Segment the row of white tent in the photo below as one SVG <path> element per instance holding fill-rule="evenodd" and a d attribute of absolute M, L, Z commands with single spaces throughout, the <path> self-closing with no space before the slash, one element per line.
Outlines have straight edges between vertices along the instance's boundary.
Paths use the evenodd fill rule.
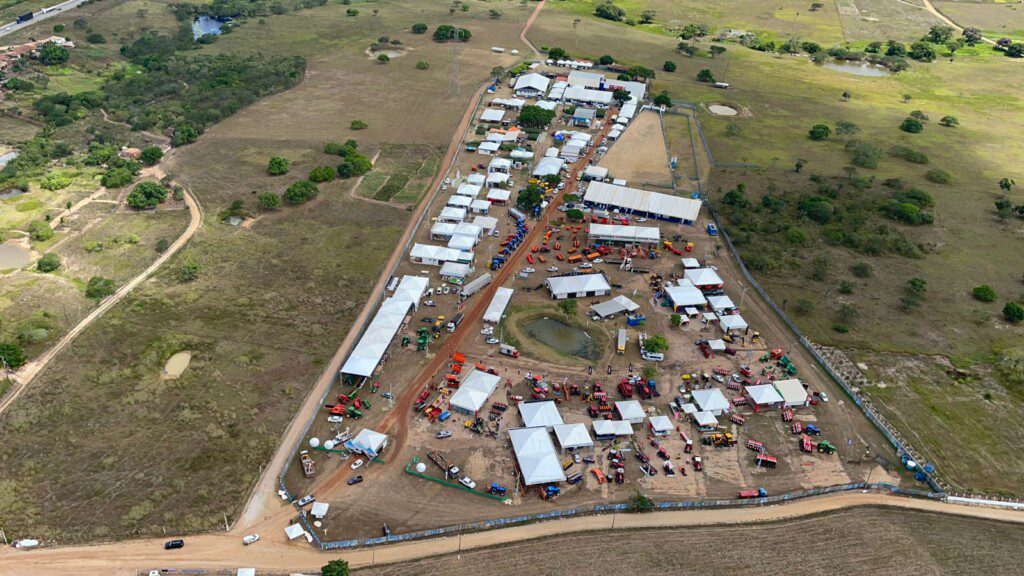
<path fill-rule="evenodd" d="M 372 375 L 393 339 L 405 321 L 410 309 L 417 308 L 420 300 L 429 285 L 429 278 L 408 275 L 403 277 L 396 290 L 394 295 L 385 300 L 341 369 L 341 373 L 356 376 L 368 377 Z"/>

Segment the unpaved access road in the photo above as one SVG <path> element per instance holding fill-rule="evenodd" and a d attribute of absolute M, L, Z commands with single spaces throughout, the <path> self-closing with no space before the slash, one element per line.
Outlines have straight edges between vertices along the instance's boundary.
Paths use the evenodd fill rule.
<path fill-rule="evenodd" d="M 556 536 L 567 533 L 603 530 L 745 524 L 772 522 L 860 506 L 883 506 L 1024 524 L 1024 513 L 1001 509 L 960 506 L 937 501 L 904 498 L 877 492 L 849 492 L 800 500 L 783 505 L 763 507 L 660 512 L 645 514 L 615 514 L 581 517 L 513 527 L 446 538 L 403 543 L 343 552 L 325 552 L 311 548 L 303 541 L 288 543 L 283 541 L 283 533 L 265 534 L 260 542 L 245 548 L 237 535 L 213 534 L 187 538 L 183 550 L 163 551 L 162 540 L 154 539 L 91 546 L 26 550 L 4 548 L 0 553 L 0 573 L 11 576 L 39 576 L 57 574 L 92 576 L 133 575 L 145 569 L 194 569 L 221 570 L 251 566 L 260 571 L 284 572 L 295 571 L 315 572 L 330 559 L 342 557 L 354 568 L 405 561 L 513 542 Z"/>

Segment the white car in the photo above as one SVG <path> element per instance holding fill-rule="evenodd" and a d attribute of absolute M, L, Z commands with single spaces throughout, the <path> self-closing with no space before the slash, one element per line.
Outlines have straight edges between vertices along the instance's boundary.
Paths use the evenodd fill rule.
<path fill-rule="evenodd" d="M 492 345 L 500 343 L 499 339 L 492 337 L 490 337 L 486 339 L 486 343 L 490 345 Z"/>
<path fill-rule="evenodd" d="M 715 380 L 720 383 L 724 383 L 724 379 L 721 375 L 717 374 L 715 374 L 711 377 Z"/>
<path fill-rule="evenodd" d="M 499 237 L 499 231 L 496 227 L 492 232 L 492 236 L 495 237 Z"/>
<path fill-rule="evenodd" d="M 244 537 L 242 541 L 243 545 L 247 546 L 256 542 L 260 540 L 259 534 L 252 534 Z"/>
<path fill-rule="evenodd" d="M 444 286 L 443 291 L 443 293 L 447 295 L 448 294 L 450 293 L 451 289 L 449 286 Z"/>
<path fill-rule="evenodd" d="M 365 460 L 361 459 L 357 459 L 356 461 L 352 463 L 351 468 L 353 470 L 357 469 L 363 465 Z"/>
<path fill-rule="evenodd" d="M 579 265 L 580 270 L 581 269 L 589 269 L 593 268 L 593 267 L 592 263 L 586 262 Z"/>
<path fill-rule="evenodd" d="M 821 391 L 820 393 L 819 391 L 819 396 L 822 401 L 827 403 L 829 401 L 827 393 L 825 391 Z"/>
<path fill-rule="evenodd" d="M 547 267 L 547 272 L 556 272 L 558 271 L 558 267 L 556 266 L 552 266 L 548 268 Z"/>
<path fill-rule="evenodd" d="M 337 415 L 327 416 L 327 422 L 330 423 L 334 424 L 338 424 L 342 423 L 344 419 L 342 416 Z"/>
<path fill-rule="evenodd" d="M 593 260 L 594 265 L 595 264 L 600 264 L 604 262 L 605 261 L 601 258 L 597 258 Z"/>
<path fill-rule="evenodd" d="M 525 268 L 521 271 L 527 274 L 531 274 L 535 272 L 535 269 L 528 267 L 526 268 Z"/>
<path fill-rule="evenodd" d="M 423 304 L 429 307 L 433 307 L 436 306 L 436 302 L 432 300 L 426 300 Z"/>
<path fill-rule="evenodd" d="M 642 223 L 647 222 L 647 219 L 645 218 L 637 218 L 636 221 L 638 223 Z"/>
<path fill-rule="evenodd" d="M 461 484 L 472 490 L 475 490 L 476 486 L 475 482 L 467 476 L 463 477 L 459 480 Z"/>
<path fill-rule="evenodd" d="M 481 331 L 482 336 L 483 335 L 488 335 L 493 334 L 494 329 L 493 326 L 485 326 Z"/>
<path fill-rule="evenodd" d="M 315 497 L 312 495 L 308 495 L 304 497 L 296 502 L 296 505 L 301 508 L 309 504 L 315 500 Z"/>
<path fill-rule="evenodd" d="M 556 187 L 557 190 L 563 190 L 566 186 L 565 182 L 560 182 Z"/>

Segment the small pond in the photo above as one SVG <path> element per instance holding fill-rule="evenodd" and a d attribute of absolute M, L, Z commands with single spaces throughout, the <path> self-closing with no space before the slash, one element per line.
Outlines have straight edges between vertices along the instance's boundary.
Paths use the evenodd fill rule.
<path fill-rule="evenodd" d="M 26 249 L 13 244 L 0 244 L 0 270 L 4 270 L 24 267 L 32 261 L 31 253 Z"/>
<path fill-rule="evenodd" d="M 861 62 L 845 61 L 847 62 L 826 62 L 823 66 L 828 69 L 837 71 L 848 74 L 870 77 L 879 77 L 893 75 L 892 71 L 882 66 Z"/>
<path fill-rule="evenodd" d="M 6 191 L 0 192 L 0 200 L 4 200 L 16 197 L 21 195 L 25 193 L 25 191 L 15 188 L 13 188 Z"/>
<path fill-rule="evenodd" d="M 532 338 L 561 352 L 589 360 L 595 360 L 599 358 L 601 352 L 593 339 L 584 331 L 554 319 L 545 317 L 530 321 L 523 325 L 525 332 Z"/>
<path fill-rule="evenodd" d="M 165 365 L 164 374 L 166 378 L 178 378 L 183 373 L 190 363 L 192 356 L 191 352 L 183 351 L 175 354 L 170 357 Z"/>
<path fill-rule="evenodd" d="M 205 16 L 200 16 L 193 21 L 192 28 L 194 40 L 198 40 L 202 36 L 209 34 L 219 35 L 224 24 L 225 23 L 213 17 Z"/>

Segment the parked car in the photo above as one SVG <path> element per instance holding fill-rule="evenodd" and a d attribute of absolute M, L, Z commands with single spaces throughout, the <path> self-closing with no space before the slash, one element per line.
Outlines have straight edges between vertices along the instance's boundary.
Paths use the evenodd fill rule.
<path fill-rule="evenodd" d="M 351 468 L 352 469 L 354 470 L 359 468 L 360 467 L 364 464 L 364 460 L 362 459 L 358 459 L 352 463 Z"/>
<path fill-rule="evenodd" d="M 547 267 L 547 272 L 556 272 L 558 271 L 558 267 L 556 266 L 552 266 L 548 268 Z"/>
<path fill-rule="evenodd" d="M 338 424 L 342 423 L 344 419 L 342 416 L 337 415 L 327 416 L 327 422 L 330 423 L 334 424 Z"/>
<path fill-rule="evenodd" d="M 436 306 L 436 302 L 432 300 L 426 300 L 423 304 L 429 307 L 433 307 Z"/>
<path fill-rule="evenodd" d="M 472 490 L 475 490 L 476 486 L 475 482 L 466 475 L 459 480 L 461 484 Z"/>
<path fill-rule="evenodd" d="M 179 549 L 184 547 L 184 542 L 181 538 L 165 542 L 164 545 L 165 550 Z"/>
<path fill-rule="evenodd" d="M 251 534 L 243 537 L 242 544 L 247 546 L 256 542 L 260 540 L 259 534 Z"/>
<path fill-rule="evenodd" d="M 526 267 L 521 271 L 527 274 L 531 274 L 535 272 L 535 269 L 528 267 Z"/>
<path fill-rule="evenodd" d="M 500 340 L 497 338 L 491 337 L 486 338 L 486 343 L 490 345 L 499 344 Z"/>
<path fill-rule="evenodd" d="M 720 383 L 724 383 L 724 379 L 721 375 L 717 374 L 715 374 L 711 377 L 715 380 Z"/>
<path fill-rule="evenodd" d="M 309 504 L 315 500 L 315 497 L 312 495 L 307 495 L 296 502 L 296 505 L 301 508 L 302 507 Z"/>
<path fill-rule="evenodd" d="M 394 400 L 394 396 L 392 392 L 387 391 L 381 393 L 382 398 L 390 400 Z"/>
<path fill-rule="evenodd" d="M 579 265 L 580 270 L 581 269 L 589 269 L 594 268 L 592 264 L 588 262 L 585 262 Z"/>
<path fill-rule="evenodd" d="M 818 394 L 820 398 L 823 402 L 827 402 L 829 401 L 827 393 L 824 391 L 819 391 Z"/>
<path fill-rule="evenodd" d="M 437 432 L 436 437 L 438 439 L 443 439 L 448 438 L 452 436 L 451 432 L 447 430 L 441 430 Z"/>
<path fill-rule="evenodd" d="M 351 486 L 362 482 L 363 480 L 363 476 L 361 475 L 357 475 L 357 476 L 350 478 L 347 480 L 347 484 Z"/>
<path fill-rule="evenodd" d="M 601 258 L 597 258 L 593 260 L 594 265 L 595 264 L 600 264 L 604 262 L 605 261 Z"/>

